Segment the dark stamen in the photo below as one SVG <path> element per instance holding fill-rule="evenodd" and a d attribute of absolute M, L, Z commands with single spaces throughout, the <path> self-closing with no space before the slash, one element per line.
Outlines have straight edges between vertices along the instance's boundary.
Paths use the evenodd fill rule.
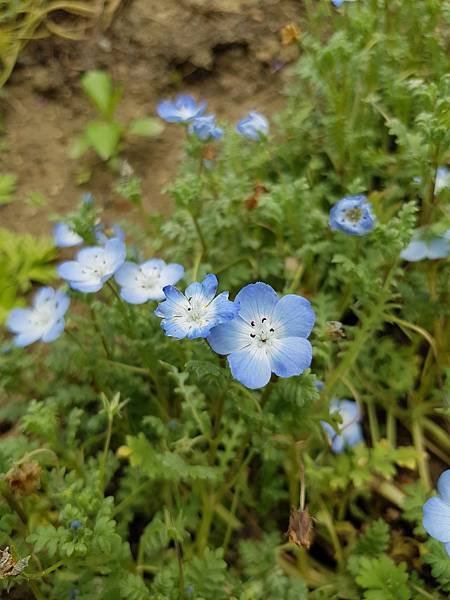
<path fill-rule="evenodd" d="M 251 321 L 251 326 L 254 327 L 255 326 L 255 322 L 253 321 Z"/>
<path fill-rule="evenodd" d="M 265 316 L 262 320 L 262 323 L 264 323 L 267 319 Z"/>
<path fill-rule="evenodd" d="M 274 329 L 272 328 L 268 331 L 273 332 L 274 332 Z"/>
<path fill-rule="evenodd" d="M 256 334 L 250 334 L 251 339 L 252 338 L 255 338 L 256 336 Z"/>

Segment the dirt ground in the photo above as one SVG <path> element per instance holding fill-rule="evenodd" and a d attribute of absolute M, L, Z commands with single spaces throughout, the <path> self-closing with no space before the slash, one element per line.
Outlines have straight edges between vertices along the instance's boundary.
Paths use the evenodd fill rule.
<path fill-rule="evenodd" d="M 121 4 L 110 27 L 104 32 L 99 26 L 92 29 L 89 38 L 81 42 L 74 42 L 53 37 L 29 44 L 21 57 L 0 101 L 5 129 L 2 141 L 5 148 L 0 154 L 0 171 L 14 172 L 19 180 L 14 203 L 0 208 L 0 225 L 19 232 L 50 233 L 49 215 L 63 214 L 75 204 L 83 191 L 91 191 L 111 217 L 124 216 L 131 210 L 128 203 L 113 193 L 115 178 L 103 164 L 96 164 L 90 183 L 80 187 L 75 182 L 80 163 L 69 158 L 69 148 L 74 138 L 94 114 L 78 83 L 84 71 L 94 68 L 107 69 L 124 91 L 118 115 L 126 121 L 133 117 L 154 115 L 157 100 L 185 91 L 208 101 L 209 109 L 225 120 L 235 122 L 250 109 L 257 109 L 270 116 L 283 104 L 282 91 L 289 72 L 288 66 L 298 55 L 297 45 L 282 46 L 280 31 L 286 24 L 298 22 L 301 10 L 301 0 L 135 0 Z M 174 177 L 181 154 L 181 136 L 178 127 L 168 125 L 158 139 L 144 140 L 126 146 L 123 154 L 142 181 L 143 196 L 146 208 L 168 213 L 171 200 L 160 191 Z M 30 194 L 41 193 L 48 201 L 43 208 L 29 201 Z"/>

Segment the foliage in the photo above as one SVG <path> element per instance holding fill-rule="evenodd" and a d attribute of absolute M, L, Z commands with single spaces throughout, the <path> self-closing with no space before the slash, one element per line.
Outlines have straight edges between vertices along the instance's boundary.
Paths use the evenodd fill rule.
<path fill-rule="evenodd" d="M 213 272 L 232 299 L 248 281 L 265 281 L 281 294 L 300 294 L 311 300 L 317 318 L 311 339 L 315 356 L 310 370 L 292 378 L 274 378 L 264 389 L 251 391 L 234 380 L 225 360 L 212 352 L 206 341 L 164 337 L 154 310 L 157 304 L 127 305 L 112 279 L 97 294 L 72 293 L 65 334 L 50 345 L 36 345 L 30 352 L 13 348 L 0 355 L 0 394 L 12 400 L 0 408 L 3 432 L 0 449 L 0 549 L 10 545 L 13 561 L 30 555 L 29 566 L 19 575 L 0 580 L 0 589 L 29 588 L 36 598 L 92 600 L 240 599 L 333 600 L 446 598 L 450 589 L 449 559 L 442 544 L 428 539 L 422 526 L 422 506 L 432 492 L 434 475 L 448 462 L 449 370 L 445 368 L 449 335 L 449 261 L 401 262 L 400 254 L 418 226 L 447 231 L 449 188 L 435 193 L 436 168 L 449 162 L 448 6 L 436 0 L 345 2 L 338 12 L 329 2 L 305 3 L 301 55 L 287 93 L 286 104 L 267 138 L 252 142 L 227 129 L 222 141 L 204 142 L 188 134 L 179 174 L 168 190 L 176 204 L 170 219 L 145 214 L 143 229 L 127 227 L 129 259 L 143 260 L 155 256 L 184 265 L 187 284 Z M 377 219 L 374 231 L 358 238 L 329 230 L 329 210 L 341 197 L 365 193 Z M 321 421 L 338 430 L 342 419 L 328 410 L 333 398 L 353 398 L 361 407 L 364 442 L 335 455 L 330 448 Z M 119 96 L 106 73 L 86 74 L 83 85 L 100 115 L 103 130 L 112 124 Z M 12 249 L 0 265 L 2 282 L 20 281 L 20 291 L 49 272 L 16 265 L 25 245 L 1 234 Z M 69 215 L 68 224 L 92 246 L 99 217 L 95 202 L 84 202 Z M 31 462 L 39 464 L 41 473 L 28 494 L 11 488 L 7 474 Z M 299 507 L 313 536 L 296 546 L 286 534 L 291 509 Z M 91 127 L 91 139 L 107 160 L 117 157 L 120 139 Z M 137 178 L 120 184 L 120 192 L 142 208 Z M 33 245 L 33 260 L 48 255 Z"/>

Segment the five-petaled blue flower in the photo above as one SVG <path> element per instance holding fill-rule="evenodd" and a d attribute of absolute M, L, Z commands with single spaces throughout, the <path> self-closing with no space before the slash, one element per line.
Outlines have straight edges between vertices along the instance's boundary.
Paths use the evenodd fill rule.
<path fill-rule="evenodd" d="M 65 322 L 64 317 L 70 303 L 69 297 L 62 291 L 56 291 L 50 287 L 44 287 L 39 290 L 34 297 L 32 307 L 24 309 L 20 308 L 13 309 L 9 315 L 6 325 L 9 330 L 15 334 L 14 345 L 20 347 L 26 346 L 38 340 L 48 343 L 53 341 L 59 337 L 64 329 Z"/>
<path fill-rule="evenodd" d="M 400 257 L 405 260 L 411 262 L 415 262 L 427 259 L 442 259 L 447 257 L 450 253 L 450 229 L 442 235 L 430 238 L 429 239 L 421 238 L 420 231 L 416 231 L 411 241 L 405 249 L 400 253 Z"/>
<path fill-rule="evenodd" d="M 91 293 L 99 291 L 108 280 L 115 274 L 125 261 L 126 249 L 124 242 L 118 238 L 112 238 L 107 241 L 104 246 L 88 247 L 79 251 L 74 261 L 68 261 L 59 265 L 57 270 L 60 276 L 68 282 L 71 288 L 82 292 Z"/>
<path fill-rule="evenodd" d="M 213 350 L 219 354 L 228 355 L 228 361 L 233 377 L 250 389 L 262 388 L 269 382 L 272 372 L 281 377 L 288 377 L 300 374 L 311 365 L 312 351 L 310 342 L 306 338 L 310 335 L 316 317 L 309 301 L 301 296 L 290 294 L 280 298 L 270 285 L 260 282 L 245 286 L 237 295 L 235 301 L 240 308 L 236 319 L 213 328 L 207 340 Z"/>
<path fill-rule="evenodd" d="M 438 495 L 431 498 L 423 505 L 423 527 L 430 536 L 445 544 L 445 549 L 450 557 L 450 469 L 443 472 L 440 476 L 437 485 Z"/>
<path fill-rule="evenodd" d="M 184 295 L 172 285 L 163 287 L 166 300 L 159 304 L 154 314 L 162 318 L 161 325 L 166 335 L 180 339 L 185 338 L 193 339 L 198 338 L 206 338 L 213 327 L 230 320 L 234 318 L 238 310 L 238 305 L 228 300 L 228 292 L 223 292 L 215 297 L 218 285 L 217 277 L 209 273 L 200 284 L 200 282 L 191 283 L 186 289 Z"/>
<path fill-rule="evenodd" d="M 60 248 L 71 247 L 79 245 L 83 243 L 83 238 L 79 235 L 64 222 L 59 222 L 54 225 L 53 233 L 55 246 Z"/>
<path fill-rule="evenodd" d="M 189 133 L 194 134 L 202 141 L 206 141 L 212 139 L 220 139 L 223 135 L 223 129 L 217 126 L 214 115 L 207 115 L 196 118 L 190 123 L 189 128 Z"/>
<path fill-rule="evenodd" d="M 356 402 L 346 399 L 338 400 L 334 399 L 330 404 L 330 414 L 336 413 L 340 415 L 342 422 L 338 427 L 339 433 L 326 421 L 321 421 L 321 425 L 327 434 L 333 453 L 342 453 L 346 447 L 352 447 L 363 441 L 363 434 L 360 422 L 362 417 L 360 409 Z"/>
<path fill-rule="evenodd" d="M 374 228 L 375 220 L 372 210 L 372 206 L 363 194 L 356 196 L 348 196 L 341 199 L 331 208 L 329 218 L 329 224 L 331 229 L 341 231 L 349 235 L 354 235 L 361 236 L 366 234 Z"/>
<path fill-rule="evenodd" d="M 187 123 L 200 116 L 203 114 L 206 108 L 206 102 L 201 102 L 197 104 L 193 97 L 189 95 L 179 95 L 173 100 L 165 100 L 158 103 L 156 111 L 160 118 L 170 123 Z"/>
<path fill-rule="evenodd" d="M 236 128 L 237 133 L 250 140 L 257 141 L 267 137 L 269 133 L 269 124 L 267 118 L 262 114 L 252 110 L 248 115 L 237 123 Z"/>
<path fill-rule="evenodd" d="M 115 279 L 121 287 L 120 295 L 126 301 L 132 304 L 141 304 L 151 300 L 162 300 L 166 297 L 162 289 L 166 286 L 176 284 L 184 275 L 184 269 L 182 265 L 173 263 L 167 265 L 162 259 L 151 259 L 139 265 L 132 262 L 125 262 L 115 275 Z"/>

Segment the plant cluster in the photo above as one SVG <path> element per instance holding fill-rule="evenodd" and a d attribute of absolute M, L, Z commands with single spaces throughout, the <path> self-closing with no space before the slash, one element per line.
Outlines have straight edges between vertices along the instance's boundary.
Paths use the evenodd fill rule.
<path fill-rule="evenodd" d="M 186 132 L 185 159 L 169 190 L 176 206 L 169 220 L 147 215 L 141 230 L 130 225 L 105 230 L 94 200 L 86 197 L 54 232 L 57 247 L 85 246 L 58 266 L 61 289 L 43 288 L 36 293 L 31 308 L 11 311 L 0 360 L 1 419 L 12 428 L 0 446 L 0 587 L 24 586 L 39 600 L 124 600 L 215 599 L 412 600 L 447 597 L 450 590 L 449 392 L 449 190 L 445 167 L 449 162 L 450 87 L 448 49 L 450 9 L 439 0 L 370 0 L 366 1 L 308 3 L 300 41 L 302 51 L 283 111 L 269 128 L 268 119 L 254 110 L 233 129 L 205 113 L 206 106 L 185 95 L 158 104 L 158 115 Z M 29 352 L 21 347 L 36 342 Z"/>

